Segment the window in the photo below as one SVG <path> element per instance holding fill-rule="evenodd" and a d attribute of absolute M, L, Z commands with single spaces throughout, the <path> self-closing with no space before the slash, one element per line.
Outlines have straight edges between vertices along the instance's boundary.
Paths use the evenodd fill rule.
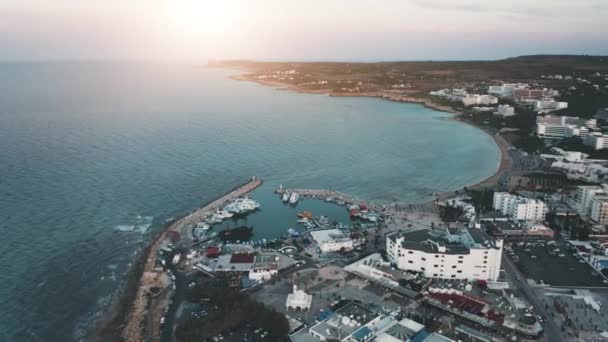
<path fill-rule="evenodd" d="M 435 255 L 435 258 L 439 258 L 439 255 Z"/>
<path fill-rule="evenodd" d="M 463 259 L 463 256 L 458 256 L 458 259 Z"/>
<path fill-rule="evenodd" d="M 437 274 L 433 274 L 433 277 L 437 277 L 438 275 Z"/>
<path fill-rule="evenodd" d="M 458 266 L 454 265 L 453 264 L 452 269 L 454 269 Z"/>
<path fill-rule="evenodd" d="M 485 264 L 487 264 L 487 261 L 485 260 L 482 262 Z"/>
<path fill-rule="evenodd" d="M 440 266 L 437 264 L 434 265 L 435 269 L 436 268 Z"/>
<path fill-rule="evenodd" d="M 420 268 L 422 269 L 420 270 L 425 271 L 425 268 L 423 267 Z"/>
<path fill-rule="evenodd" d="M 422 261 L 426 261 L 426 260 L 423 256 L 421 259 Z"/>
<path fill-rule="evenodd" d="M 451 275 L 451 278 L 455 278 L 457 276 L 455 275 Z"/>
<path fill-rule="evenodd" d="M 461 260 L 459 260 L 458 263 L 461 264 L 464 262 Z"/>
<path fill-rule="evenodd" d="M 412 260 L 408 260 L 408 263 L 412 264 L 414 262 Z"/>
<path fill-rule="evenodd" d="M 458 270 L 457 273 L 462 273 L 462 270 Z"/>
<path fill-rule="evenodd" d="M 413 254 L 413 251 L 408 251 L 408 254 Z"/>

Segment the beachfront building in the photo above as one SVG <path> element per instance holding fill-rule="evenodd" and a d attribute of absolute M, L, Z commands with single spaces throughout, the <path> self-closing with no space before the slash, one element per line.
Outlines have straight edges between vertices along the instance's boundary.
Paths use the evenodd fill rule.
<path fill-rule="evenodd" d="M 558 116 L 545 116 L 537 118 L 536 131 L 538 137 L 545 139 L 562 139 L 574 136 L 585 136 L 589 131 L 588 126 L 594 127 L 595 123 L 595 120 L 587 120 L 576 117 Z"/>
<path fill-rule="evenodd" d="M 511 116 L 515 115 L 514 107 L 513 107 L 509 105 L 498 105 L 497 107 L 496 114 L 504 117 Z"/>
<path fill-rule="evenodd" d="M 462 97 L 461 101 L 465 106 L 482 105 L 493 105 L 498 103 L 498 98 L 494 96 L 490 95 L 471 94 L 467 94 Z"/>
<path fill-rule="evenodd" d="M 522 196 L 515 195 L 505 192 L 495 192 L 493 199 L 493 208 L 510 217 L 516 220 L 533 221 L 537 221 L 544 220 L 547 212 L 547 206 L 543 201 L 526 198 Z"/>
<path fill-rule="evenodd" d="M 347 233 L 342 230 L 338 229 L 329 229 L 327 230 L 322 230 L 312 231 L 310 234 L 313 239 L 317 242 L 319 250 L 324 253 L 338 252 L 342 250 L 347 251 L 353 250 L 354 246 L 354 242 Z"/>
<path fill-rule="evenodd" d="M 293 292 L 288 295 L 286 301 L 286 306 L 287 310 L 302 311 L 307 311 L 310 309 L 312 302 L 312 295 L 307 294 L 305 291 L 298 289 L 296 285 L 293 285 Z"/>
<path fill-rule="evenodd" d="M 486 235 L 480 229 L 455 229 L 442 228 L 429 230 L 421 230 L 405 233 L 393 233 L 386 236 L 386 248 L 389 261 L 401 270 L 420 272 L 427 278 L 480 280 L 497 281 L 500 270 L 503 241 L 493 239 Z"/>

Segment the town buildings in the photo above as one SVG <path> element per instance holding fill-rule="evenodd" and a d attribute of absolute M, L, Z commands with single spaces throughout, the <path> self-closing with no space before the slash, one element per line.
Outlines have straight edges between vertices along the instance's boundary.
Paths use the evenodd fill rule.
<path fill-rule="evenodd" d="M 560 116 L 545 116 L 537 118 L 536 131 L 538 137 L 545 139 L 562 139 L 575 136 L 582 136 L 588 133 L 590 128 L 595 128 L 596 120 L 587 120 L 576 117 Z"/>
<path fill-rule="evenodd" d="M 493 199 L 493 208 L 510 217 L 516 220 L 535 221 L 539 221 L 544 220 L 547 212 L 547 207 L 543 201 L 531 199 L 516 195 L 504 192 L 495 192 Z"/>
<path fill-rule="evenodd" d="M 482 105 L 493 105 L 498 103 L 498 98 L 494 96 L 490 95 L 471 94 L 467 94 L 462 97 L 461 101 L 465 106 Z"/>
<path fill-rule="evenodd" d="M 406 233 L 394 233 L 387 235 L 386 242 L 387 255 L 390 262 L 400 269 L 405 270 L 419 272 L 428 278 L 455 279 L 476 279 L 496 281 L 500 271 L 503 241 L 490 238 L 478 229 L 457 229 L 439 228 L 439 229 L 415 231 Z"/>
<path fill-rule="evenodd" d="M 324 253 L 338 252 L 342 250 L 348 251 L 353 250 L 354 246 L 354 242 L 349 235 L 342 230 L 338 229 L 330 229 L 326 230 L 311 231 L 310 236 L 316 241 L 321 252 Z"/>
<path fill-rule="evenodd" d="M 488 93 L 494 95 L 501 97 L 513 97 L 516 90 L 527 89 L 529 85 L 522 83 L 506 83 L 499 86 L 489 86 Z"/>

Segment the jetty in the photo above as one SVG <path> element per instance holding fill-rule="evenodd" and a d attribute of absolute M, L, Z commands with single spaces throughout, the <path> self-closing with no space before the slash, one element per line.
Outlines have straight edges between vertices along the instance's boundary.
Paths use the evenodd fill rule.
<path fill-rule="evenodd" d="M 127 341 L 159 340 L 160 325 L 159 321 L 166 307 L 170 304 L 172 292 L 163 290 L 157 295 L 152 289 L 168 289 L 171 285 L 171 278 L 163 268 L 157 266 L 158 252 L 171 236 L 174 241 L 177 236 L 180 244 L 189 245 L 194 243 L 190 230 L 206 216 L 216 210 L 221 208 L 229 202 L 246 195 L 261 185 L 263 181 L 253 176 L 248 182 L 235 188 L 228 193 L 214 200 L 171 224 L 167 229 L 160 234 L 150 247 L 145 262 L 142 273 L 139 277 L 136 292 L 124 321 L 126 325 L 122 331 L 122 338 Z"/>
<path fill-rule="evenodd" d="M 339 191 L 326 189 L 290 189 L 281 187 L 277 189 L 276 188 L 275 193 L 281 195 L 286 192 L 290 193 L 295 192 L 302 196 L 306 198 L 310 198 L 319 199 L 329 202 L 333 202 L 344 206 L 357 205 L 364 204 L 371 209 L 376 210 L 381 210 L 381 208 L 376 205 L 372 203 L 367 203 L 367 202 L 349 195 L 345 193 Z"/>

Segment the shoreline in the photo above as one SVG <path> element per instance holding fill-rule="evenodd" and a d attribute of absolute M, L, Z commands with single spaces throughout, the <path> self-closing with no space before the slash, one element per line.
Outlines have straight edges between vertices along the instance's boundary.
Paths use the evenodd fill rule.
<path fill-rule="evenodd" d="M 95 322 L 88 336 L 93 341 L 121 340 L 132 341 L 143 341 L 151 334 L 155 336 L 161 331 L 143 332 L 149 314 L 154 315 L 153 309 L 148 309 L 149 302 L 159 297 L 148 297 L 148 290 L 153 286 L 163 286 L 167 279 L 159 279 L 159 270 L 155 270 L 157 253 L 161 246 L 169 236 L 170 232 L 179 234 L 181 239 L 192 239 L 188 227 L 197 222 L 207 213 L 215 210 L 225 204 L 230 198 L 242 196 L 254 190 L 262 184 L 261 180 L 254 179 L 231 190 L 226 194 L 202 206 L 190 213 L 166 225 L 156 236 L 152 237 L 147 245 L 141 250 L 132 266 L 126 273 L 126 282 L 117 290 L 116 299 L 112 300 L 107 314 Z M 363 93 L 330 93 L 328 89 L 316 90 L 303 89 L 296 86 L 274 81 L 255 80 L 243 75 L 235 75 L 230 77 L 235 80 L 253 82 L 266 86 L 271 86 L 278 90 L 286 90 L 301 93 L 341 97 L 370 97 L 394 102 L 411 103 L 421 105 L 427 108 L 456 115 L 454 119 L 482 130 L 492 138 L 498 148 L 500 156 L 496 171 L 492 174 L 477 182 L 462 188 L 432 194 L 432 200 L 418 202 L 410 204 L 425 205 L 430 204 L 437 200 L 444 200 L 455 196 L 457 191 L 464 189 L 480 189 L 495 186 L 504 173 L 510 170 L 513 163 L 509 154 L 510 144 L 500 135 L 493 135 L 485 129 L 459 117 L 462 113 L 450 107 L 434 103 L 428 99 L 412 97 L 401 94 Z"/>
<path fill-rule="evenodd" d="M 234 188 L 227 193 L 213 200 L 165 226 L 140 252 L 133 265 L 126 273 L 127 280 L 118 292 L 106 314 L 96 322 L 87 336 L 91 341 L 142 341 L 151 339 L 157 340 L 161 329 L 153 329 L 153 331 L 146 331 L 142 328 L 151 324 L 154 328 L 159 319 L 149 318 L 162 311 L 162 307 L 149 307 L 152 300 L 166 305 L 171 294 L 168 290 L 155 297 L 150 294 L 150 289 L 156 287 L 165 288 L 169 285 L 167 272 L 157 267 L 157 255 L 162 245 L 172 236 L 178 235 L 181 241 L 186 240 L 186 244 L 194 242 L 188 228 L 200 221 L 205 215 L 218 209 L 235 198 L 244 196 L 262 185 L 263 181 L 254 177 L 250 181 Z"/>
<path fill-rule="evenodd" d="M 461 116 L 463 112 L 456 110 L 451 107 L 435 103 L 428 99 L 410 96 L 399 93 L 393 93 L 389 91 L 386 93 L 373 92 L 351 93 L 332 93 L 330 89 L 322 89 L 314 90 L 301 88 L 296 85 L 287 84 L 279 81 L 253 79 L 247 74 L 240 74 L 230 76 L 232 80 L 252 82 L 262 85 L 272 87 L 278 90 L 292 91 L 298 93 L 324 95 L 334 97 L 361 97 L 378 98 L 386 101 L 417 104 L 433 110 L 454 114 L 453 119 L 476 128 L 480 130 L 492 138 L 499 151 L 500 156 L 495 172 L 476 182 L 457 189 L 439 192 L 432 194 L 433 197 L 443 200 L 454 197 L 456 192 L 465 188 L 475 190 L 492 187 L 496 186 L 501 177 L 511 169 L 512 165 L 512 159 L 509 153 L 511 146 L 500 134 L 493 134 L 483 127 L 467 120 L 463 120 Z M 411 204 L 426 204 L 435 200 L 431 200 Z"/>

